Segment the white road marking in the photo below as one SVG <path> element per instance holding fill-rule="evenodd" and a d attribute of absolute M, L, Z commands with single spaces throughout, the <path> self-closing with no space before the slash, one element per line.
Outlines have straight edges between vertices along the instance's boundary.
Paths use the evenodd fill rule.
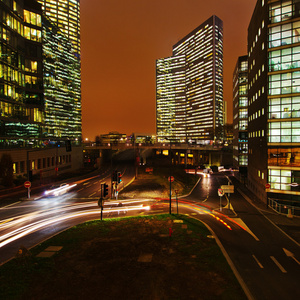
<path fill-rule="evenodd" d="M 295 260 L 295 262 L 299 264 L 300 266 L 300 262 L 295 258 L 293 253 L 290 251 L 284 248 L 283 249 L 284 251 L 288 258 L 289 257 L 290 257 Z"/>
<path fill-rule="evenodd" d="M 287 273 L 287 272 L 275 258 L 276 257 L 271 256 L 270 257 L 273 261 L 283 273 Z"/>
<path fill-rule="evenodd" d="M 258 264 L 260 268 L 265 268 L 263 266 L 255 256 L 256 255 L 252 255 L 252 256 L 255 260 L 257 264 Z"/>

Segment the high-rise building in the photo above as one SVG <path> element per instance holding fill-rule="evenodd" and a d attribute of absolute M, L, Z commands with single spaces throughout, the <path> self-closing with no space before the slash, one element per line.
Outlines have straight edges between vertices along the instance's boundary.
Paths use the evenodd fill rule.
<path fill-rule="evenodd" d="M 29 175 L 31 171 L 39 177 L 56 175 L 61 171 L 70 171 L 82 166 L 82 147 L 73 147 L 81 144 L 81 89 L 79 1 L 71 0 L 44 1 L 32 0 L 0 0 L 0 150 L 0 156 L 4 153 L 11 155 L 13 162 L 13 169 L 16 175 Z M 20 150 L 15 150 L 11 148 L 20 148 Z"/>
<path fill-rule="evenodd" d="M 157 117 L 156 126 L 157 137 L 159 141 L 171 140 L 172 141 L 176 140 L 183 141 L 185 140 L 185 86 L 185 56 L 180 56 L 176 57 L 171 57 L 158 59 L 156 65 L 156 93 L 157 97 L 156 114 Z"/>
<path fill-rule="evenodd" d="M 45 123 L 44 135 L 49 139 L 60 139 L 64 140 L 69 139 L 76 143 L 80 142 L 82 138 L 81 129 L 81 76 L 80 53 L 80 4 L 79 0 L 38 0 L 42 5 L 44 16 L 43 28 L 44 34 L 43 48 L 44 66 Z"/>
<path fill-rule="evenodd" d="M 248 55 L 239 57 L 233 74 L 233 128 L 234 136 L 236 137 L 233 141 L 233 164 L 235 168 L 239 169 L 240 174 L 246 175 L 247 171 L 248 159 Z"/>
<path fill-rule="evenodd" d="M 258 0 L 248 29 L 248 46 L 249 90 L 248 94 L 249 104 L 249 142 L 248 185 L 256 195 L 265 201 L 269 198 L 278 199 L 292 202 L 295 201 L 299 203 L 300 199 L 300 100 L 300 78 L 299 74 L 300 68 L 300 0 L 284 0 L 276 1 Z"/>
<path fill-rule="evenodd" d="M 223 118 L 223 23 L 217 16 L 213 16 L 195 29 L 173 46 L 173 55 L 168 58 L 158 59 L 156 64 L 157 84 L 156 106 L 157 108 L 157 135 L 159 141 L 167 140 L 170 136 L 176 141 L 180 142 L 187 141 L 199 143 L 220 138 L 222 134 Z"/>
<path fill-rule="evenodd" d="M 0 16 L 0 79 L 0 147 L 11 148 L 16 147 L 39 146 L 41 141 L 39 139 L 42 135 L 44 118 L 43 117 L 44 108 L 43 85 L 42 48 L 42 12 L 41 7 L 35 0 L 17 1 L 8 0 L 0 2 L 1 15 Z"/>
<path fill-rule="evenodd" d="M 44 119 L 44 132 L 43 136 L 50 140 L 70 140 L 75 144 L 81 141 L 81 96 L 80 73 L 80 62 L 74 54 L 72 44 L 64 34 L 46 18 L 43 20 L 43 51 L 44 95 L 45 106 Z"/>
<path fill-rule="evenodd" d="M 80 48 L 81 50 L 80 43 L 80 0 L 36 0 L 42 4 L 42 8 L 46 17 L 50 19 L 53 24 L 67 37 L 72 44 L 74 53 L 80 58 Z"/>

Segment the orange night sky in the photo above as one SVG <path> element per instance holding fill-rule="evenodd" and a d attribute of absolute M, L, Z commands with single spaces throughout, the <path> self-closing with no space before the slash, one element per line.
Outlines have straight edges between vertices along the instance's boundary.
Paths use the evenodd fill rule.
<path fill-rule="evenodd" d="M 186 35 L 214 14 L 223 21 L 224 37 L 224 99 L 228 104 L 228 122 L 232 123 L 232 75 L 238 56 L 247 55 L 247 28 L 257 0 L 91 0 L 81 0 L 81 41 L 82 63 L 82 100 L 83 138 L 94 140 L 96 135 L 117 131 L 128 135 L 134 132 L 139 133 L 155 134 L 155 108 L 156 104 L 155 91 L 155 69 L 156 59 L 172 55 L 172 46 Z"/>

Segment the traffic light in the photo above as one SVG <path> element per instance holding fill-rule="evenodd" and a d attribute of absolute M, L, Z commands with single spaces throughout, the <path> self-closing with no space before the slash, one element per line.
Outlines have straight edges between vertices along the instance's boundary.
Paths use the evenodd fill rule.
<path fill-rule="evenodd" d="M 122 178 L 121 172 L 118 172 L 117 175 L 117 183 L 120 183 L 122 181 L 121 176 Z"/>
<path fill-rule="evenodd" d="M 106 197 L 108 194 L 108 186 L 105 182 L 104 184 L 102 184 L 103 197 Z"/>

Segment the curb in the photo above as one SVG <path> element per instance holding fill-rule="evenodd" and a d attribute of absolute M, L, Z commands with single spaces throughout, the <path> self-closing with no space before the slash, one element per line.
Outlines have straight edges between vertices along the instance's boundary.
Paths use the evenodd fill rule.
<path fill-rule="evenodd" d="M 198 219 L 191 216 L 188 216 L 204 224 L 208 229 L 211 233 L 215 239 L 217 244 L 221 250 L 224 256 L 233 272 L 238 281 L 242 288 L 248 300 L 255 300 L 255 299 L 252 295 L 248 287 L 245 282 L 242 278 L 231 259 L 221 242 L 218 237 L 211 228 L 211 227 L 201 220 Z"/>

